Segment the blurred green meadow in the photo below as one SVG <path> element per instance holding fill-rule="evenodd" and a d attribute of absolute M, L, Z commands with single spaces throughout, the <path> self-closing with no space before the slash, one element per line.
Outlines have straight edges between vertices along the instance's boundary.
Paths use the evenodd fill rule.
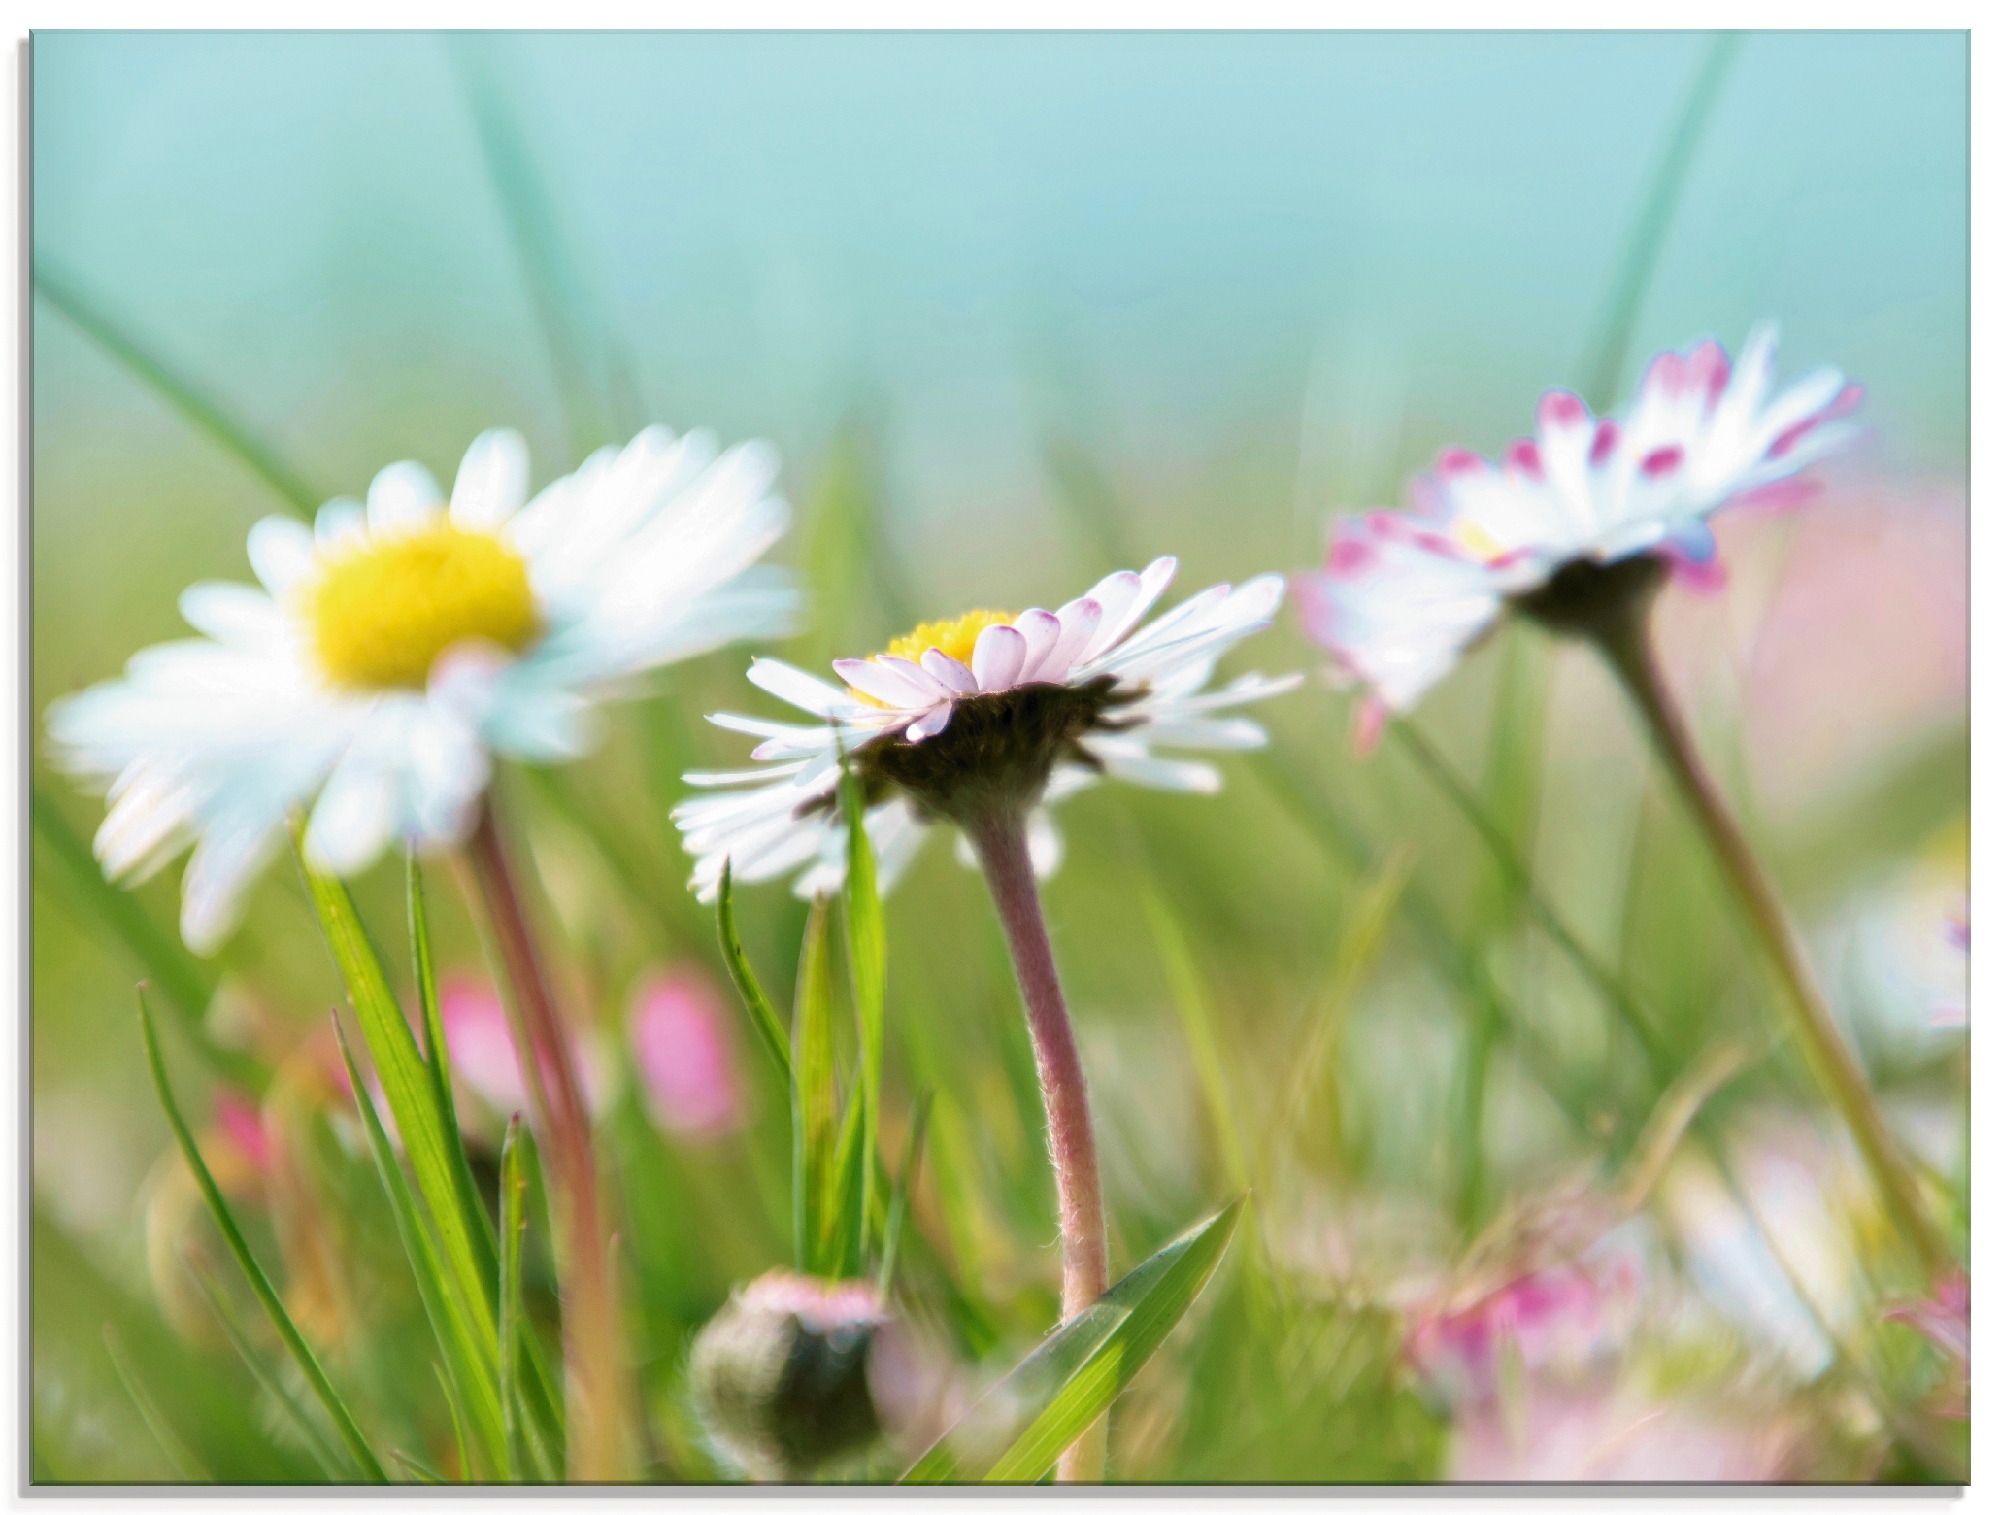
<path fill-rule="evenodd" d="M 350 1106 L 306 1073 L 342 987 L 295 868 L 272 866 L 215 960 L 180 947 L 176 866 L 128 895 L 102 884 L 87 853 L 103 808 L 45 762 L 40 711 L 183 630 L 174 599 L 197 578 L 244 579 L 251 522 L 362 489 L 380 465 L 414 456 L 443 477 L 482 428 L 519 427 L 540 485 L 652 420 L 776 442 L 797 523 L 777 552 L 809 590 L 804 630 L 772 651 L 808 669 L 974 605 L 1060 604 L 1106 571 L 1177 553 L 1178 590 L 1314 565 L 1335 512 L 1390 503 L 1443 444 L 1498 452 L 1553 384 L 1611 404 L 1654 350 L 1779 319 L 1787 373 L 1830 361 L 1868 386 L 1867 437 L 1803 511 L 1724 520 L 1725 589 L 1669 591 L 1660 648 L 1701 741 L 1800 919 L 1827 990 L 1963 1247 L 1967 1180 L 1964 912 L 1967 852 L 1967 41 L 1959 34 L 810 35 L 38 34 L 34 39 L 32 1469 L 36 1482 L 314 1481 L 328 1470 L 285 1402 L 303 1393 L 249 1311 L 236 1344 L 181 1258 L 223 1258 L 148 1079 L 132 985 L 151 981 L 176 1090 L 261 1258 L 373 1437 L 448 1471 L 455 1443 L 417 1296 Z M 1613 684 L 1586 654 L 1511 623 L 1364 758 L 1318 653 L 1285 617 L 1223 670 L 1311 671 L 1306 689 L 1259 709 L 1272 747 L 1232 759 L 1213 799 L 1101 786 L 1061 806 L 1068 853 L 1046 902 L 1093 1089 L 1117 1276 L 1243 1192 L 1253 1196 L 1217 1276 L 1113 1411 L 1111 1474 L 1126 1480 L 1417 1482 L 1451 1476 L 1951 1479 L 1967 1430 L 1924 1411 L 1950 1368 L 1880 1302 L 1920 1291 L 1779 1020 L 1764 965 Z M 689 1403 L 688 1342 L 739 1284 L 791 1259 L 787 1098 L 740 1013 L 669 817 L 686 769 L 737 766 L 750 743 L 700 719 L 720 708 L 775 714 L 737 647 L 663 671 L 582 763 L 500 778 L 569 1009 L 594 1036 L 649 1479 L 736 1477 Z M 901 1155 L 919 1102 L 930 1110 L 897 1293 L 914 1345 L 889 1444 L 853 1476 L 894 1476 L 1057 1321 L 1055 1213 L 1034 1065 L 1002 938 L 979 879 L 937 838 L 889 898 L 883 1151 Z M 1725 1044 L 1748 1060 L 1704 1101 L 1619 1236 L 1638 1278 L 1630 1313 L 1522 1418 L 1496 1432 L 1413 1364 L 1405 1336 L 1480 1234 L 1581 1173 L 1614 1183 L 1675 1091 Z M 713 986 L 735 1116 L 699 1132 L 660 1119 L 626 1022 L 663 971 Z M 789 1006 L 807 907 L 772 884 L 736 894 L 744 947 L 781 1011 Z M 443 857 L 426 866 L 440 971 L 487 976 L 471 914 Z M 392 967 L 408 962 L 401 865 L 355 880 L 356 903 Z M 550 1325 L 550 1266 L 530 1235 L 530 1314 Z M 476 1174 L 492 1182 L 499 1124 L 467 1120 Z"/>

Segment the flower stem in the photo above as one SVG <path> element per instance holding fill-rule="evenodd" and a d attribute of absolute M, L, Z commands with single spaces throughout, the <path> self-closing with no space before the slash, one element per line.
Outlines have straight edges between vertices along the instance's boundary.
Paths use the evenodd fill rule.
<path fill-rule="evenodd" d="M 1006 934 L 1026 1012 L 1046 1113 L 1050 1151 L 1056 1177 L 1063 1262 L 1062 1315 L 1067 1321 L 1095 1301 L 1108 1287 L 1108 1254 L 1103 1205 L 1085 1076 L 1052 952 L 1029 855 L 1023 816 L 1016 810 L 1002 808 L 966 827 Z M 1065 1482 L 1097 1481 L 1103 1477 L 1107 1434 L 1102 1418 L 1062 1455 L 1057 1476 Z"/>
<path fill-rule="evenodd" d="M 581 1082 L 489 799 L 485 801 L 466 851 L 511 995 L 517 1053 L 526 1087 L 549 1152 L 562 1261 L 561 1310 L 567 1392 L 566 1434 L 570 1478 L 601 1483 L 627 1477 L 626 1394 L 612 1253 L 605 1223 L 604 1200 Z"/>
<path fill-rule="evenodd" d="M 1778 973 L 1793 1028 L 1824 1091 L 1843 1118 L 1873 1176 L 1889 1215 L 1930 1276 L 1937 1277 L 1958 1266 L 1951 1245 L 1924 1201 L 1917 1182 L 1885 1120 L 1862 1067 L 1835 1022 L 1779 894 L 1702 761 L 1683 716 L 1661 674 L 1647 630 L 1650 594 L 1633 597 L 1627 612 L 1605 617 L 1589 631 L 1637 706 L 1661 756 Z"/>

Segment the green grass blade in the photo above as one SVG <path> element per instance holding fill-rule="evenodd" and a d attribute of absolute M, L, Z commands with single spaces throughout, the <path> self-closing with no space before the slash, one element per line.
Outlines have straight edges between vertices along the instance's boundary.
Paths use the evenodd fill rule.
<path fill-rule="evenodd" d="M 1033 1482 L 1052 1469 L 1063 1452 L 1110 1408 L 1111 1403 L 1159 1347 L 1209 1281 L 1229 1243 L 1245 1200 L 1239 1198 L 1218 1215 L 1157 1254 L 1165 1263 L 1156 1280 L 1130 1300 L 1130 1313 L 1082 1370 L 1074 1376 L 985 1476 L 986 1482 Z"/>
<path fill-rule="evenodd" d="M 81 916 L 107 928 L 129 952 L 147 979 L 172 1005 L 195 1050 L 212 1070 L 234 1083 L 259 1093 L 269 1084 L 269 1072 L 256 1059 L 213 1042 L 203 1021 L 216 981 L 171 932 L 160 927 L 135 896 L 106 879 L 86 839 L 75 830 L 53 797 L 37 783 L 30 793 L 34 833 L 60 866 L 58 873 Z M 37 870 L 38 881 L 51 875 Z"/>
<path fill-rule="evenodd" d="M 142 987 L 139 997 L 141 1029 L 151 1076 L 173 1134 L 225 1242 L 283 1342 L 333 1422 L 343 1442 L 368 1482 L 385 1483 L 388 1477 L 347 1408 L 296 1327 L 250 1249 L 207 1166 L 174 1098 L 162 1059 L 149 1005 Z"/>
<path fill-rule="evenodd" d="M 257 1383 L 283 1410 L 305 1444 L 309 1454 L 331 1481 L 352 1481 L 353 1466 L 344 1459 L 292 1393 L 269 1370 L 243 1328 L 225 1292 L 205 1268 L 188 1259 L 188 1270 L 211 1303 L 220 1327 Z"/>
<path fill-rule="evenodd" d="M 57 269 L 47 255 L 38 251 L 34 258 L 33 290 L 201 431 L 238 459 L 269 486 L 301 517 L 310 520 L 326 496 L 302 478 L 191 379 L 175 370 L 126 328 L 106 314 L 102 305 L 86 293 L 72 275 Z"/>
<path fill-rule="evenodd" d="M 461 1424 L 461 1409 L 469 1409 L 482 1456 L 481 1465 L 496 1473 L 505 1465 L 505 1437 L 497 1384 L 486 1368 L 486 1358 L 462 1299 L 447 1277 L 437 1249 L 374 1106 L 337 1014 L 332 1018 L 336 1037 L 373 1160 L 391 1207 L 395 1226 L 417 1285 L 422 1304 L 448 1367 L 439 1369 L 455 1425 Z M 474 1477 L 472 1461 L 461 1461 L 465 1478 Z"/>
<path fill-rule="evenodd" d="M 866 1247 L 868 1222 L 876 1212 L 873 1157 L 878 1147 L 880 1093 L 884 1053 L 884 1006 L 886 975 L 886 933 L 873 851 L 864 823 L 865 805 L 859 779 L 851 771 L 843 775 L 840 794 L 848 830 L 848 866 L 843 895 L 852 994 L 859 1033 L 860 1063 L 859 1090 L 862 1158 L 858 1202 L 863 1222 L 856 1241 Z"/>
<path fill-rule="evenodd" d="M 465 1417 L 459 1396 L 454 1393 L 451 1376 L 441 1363 L 433 1361 L 432 1366 L 445 1398 L 453 1432 L 454 1444 L 460 1472 L 460 1482 L 468 1483 L 476 1481 L 468 1442 Z"/>
<path fill-rule="evenodd" d="M 488 44 L 471 36 L 456 36 L 451 49 L 497 199 L 516 250 L 547 345 L 573 451 L 579 456 L 611 437 L 613 370 L 630 368 L 604 324 L 592 319 L 582 276 L 561 233 L 560 219 L 546 181 L 536 168 L 524 134 L 483 52 Z M 635 415 L 620 416 L 625 431 L 637 430 Z"/>
<path fill-rule="evenodd" d="M 1229 1243 L 1245 1201 L 1240 1198 L 1164 1247 L 1051 1336 L 986 1395 L 899 1480 L 911 1484 L 969 1481 L 1034 1483 L 1053 1467 L 1062 1453 L 1101 1416 L 1168 1335 L 1206 1285 Z"/>
<path fill-rule="evenodd" d="M 1696 153 L 1742 39 L 1739 33 L 1716 33 L 1704 53 L 1641 200 L 1641 208 L 1629 232 L 1581 366 L 1583 399 L 1600 412 L 1613 404 L 1634 329 Z"/>
<path fill-rule="evenodd" d="M 524 1439 L 524 1411 L 520 1402 L 519 1365 L 522 1352 L 523 1312 L 521 1272 L 523 1244 L 527 1220 L 528 1185 L 525 1152 L 532 1140 L 517 1112 L 509 1121 L 501 1151 L 498 1349 L 500 1365 L 500 1391 L 506 1431 L 507 1475 L 510 1481 L 521 1481 L 529 1461 Z"/>
<path fill-rule="evenodd" d="M 441 1472 L 413 1454 L 398 1448 L 392 1448 L 389 1455 L 406 1470 L 418 1484 L 434 1486 L 447 1486 L 448 1481 Z"/>
<path fill-rule="evenodd" d="M 119 1341 L 114 1328 L 108 1323 L 102 1327 L 102 1337 L 116 1375 L 149 1432 L 183 1483 L 214 1483 L 214 1477 L 174 1428 L 140 1378 Z"/>
<path fill-rule="evenodd" d="M 490 1237 L 483 1246 L 473 1238 L 480 1225 L 465 1213 L 456 1168 L 466 1160 L 454 1126 L 440 1111 L 431 1074 L 346 887 L 339 879 L 311 868 L 299 847 L 299 861 L 326 938 L 409 1157 L 416 1185 L 437 1233 L 450 1287 L 458 1297 L 484 1349 L 496 1340 L 492 1303 L 494 1275 L 480 1264 L 494 1257 Z M 488 1361 L 488 1376 L 497 1381 L 497 1360 Z"/>
<path fill-rule="evenodd" d="M 867 1176 L 869 1150 L 865 1144 L 865 1105 L 858 1089 L 851 1088 L 825 1178 L 826 1188 L 820 1206 L 823 1230 L 818 1251 L 823 1276 L 841 1278 L 859 1276 L 863 1269 L 863 1256 L 867 1226 L 864 1197 L 870 1188 Z"/>
<path fill-rule="evenodd" d="M 884 1237 L 877 1277 L 879 1293 L 886 1299 L 893 1286 L 903 1230 L 906 1224 L 911 1198 L 917 1185 L 933 1101 L 932 1091 L 924 1090 L 918 1097 L 907 1141 L 904 1160 L 893 1189 L 884 1230 Z"/>
<path fill-rule="evenodd" d="M 793 1116 L 793 1195 L 796 1260 L 801 1272 L 816 1273 L 823 1269 L 820 1241 L 824 1230 L 820 1205 L 834 1164 L 836 1099 L 832 1012 L 832 989 L 828 952 L 827 901 L 814 900 L 804 932 L 796 995 L 791 1090 Z"/>
<path fill-rule="evenodd" d="M 717 904 L 717 919 L 722 952 L 757 1039 L 788 1084 L 791 1078 L 791 1053 L 788 1034 L 757 979 L 739 939 L 734 915 L 733 884 L 730 867 L 725 863 Z"/>
<path fill-rule="evenodd" d="M 1248 1189 L 1251 1181 L 1244 1145 L 1234 1111 L 1215 1028 L 1214 1011 L 1179 922 L 1154 886 L 1142 882 L 1140 896 L 1166 973 L 1172 997 L 1194 1061 L 1215 1136 L 1231 1187 L 1239 1193 Z"/>

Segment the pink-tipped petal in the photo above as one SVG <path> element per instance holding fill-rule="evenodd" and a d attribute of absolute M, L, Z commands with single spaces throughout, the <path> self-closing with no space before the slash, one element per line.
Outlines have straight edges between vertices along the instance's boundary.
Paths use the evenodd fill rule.
<path fill-rule="evenodd" d="M 954 695 L 967 695 L 977 693 L 979 686 L 970 669 L 964 664 L 935 648 L 928 648 L 918 659 L 923 669 Z"/>
<path fill-rule="evenodd" d="M 1061 622 L 1053 613 L 1038 608 L 1025 611 L 1013 624 L 1023 637 L 1025 648 L 1022 667 L 1018 675 L 1020 682 L 1031 682 L 1041 678 L 1048 653 L 1054 648 L 1061 633 Z"/>
<path fill-rule="evenodd" d="M 997 624 L 986 627 L 980 634 L 973 649 L 971 671 L 982 691 L 995 692 L 1011 688 L 1018 679 L 1025 660 L 1027 649 L 1026 639 L 1014 626 Z"/>

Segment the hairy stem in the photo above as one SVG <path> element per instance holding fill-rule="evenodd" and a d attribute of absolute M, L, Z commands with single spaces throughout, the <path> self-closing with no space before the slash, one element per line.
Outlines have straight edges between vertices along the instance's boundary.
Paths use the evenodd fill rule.
<path fill-rule="evenodd" d="M 1607 617 L 1590 632 L 1638 708 L 1665 763 L 1778 974 L 1792 1026 L 1823 1089 L 1844 1120 L 1872 1174 L 1890 1216 L 1927 1271 L 1934 1277 L 1958 1265 L 1952 1248 L 1924 1200 L 1916 1180 L 1887 1125 L 1862 1067 L 1836 1024 L 1780 896 L 1701 759 L 1684 718 L 1663 679 L 1647 631 L 1649 596 L 1636 596 L 1627 613 Z"/>
<path fill-rule="evenodd" d="M 561 1313 L 565 1367 L 569 1477 L 577 1481 L 612 1482 L 627 1476 L 626 1393 L 613 1262 L 588 1113 L 574 1059 L 489 799 L 467 847 L 469 863 L 511 994 L 517 1052 L 537 1123 L 547 1142 L 562 1256 Z"/>
<path fill-rule="evenodd" d="M 1045 1108 L 1051 1157 L 1056 1177 L 1063 1262 L 1062 1313 L 1066 1321 L 1093 1303 L 1108 1287 L 1108 1252 L 1097 1157 L 1085 1078 L 1041 908 L 1020 812 L 1000 809 L 967 828 L 1007 938 L 1027 1016 Z M 1094 1481 L 1103 1478 L 1107 1425 L 1102 1418 L 1062 1455 L 1057 1477 L 1066 1482 Z"/>

